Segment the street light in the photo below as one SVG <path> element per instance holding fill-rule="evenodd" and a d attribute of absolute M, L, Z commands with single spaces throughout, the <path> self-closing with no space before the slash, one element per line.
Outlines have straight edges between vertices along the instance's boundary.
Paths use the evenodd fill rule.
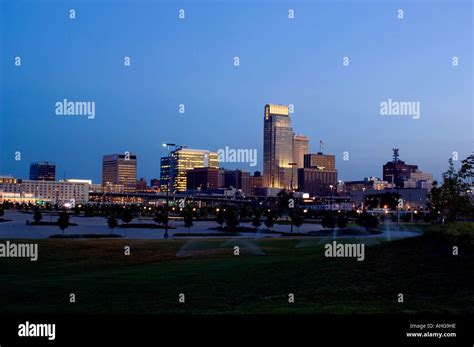
<path fill-rule="evenodd" d="M 291 162 L 287 164 L 291 166 L 291 173 L 292 173 L 291 177 L 291 181 L 290 188 L 293 193 L 294 190 L 294 183 L 293 185 L 294 179 L 294 166 L 297 166 L 298 164 L 299 163 Z"/>
<path fill-rule="evenodd" d="M 332 206 L 334 194 L 333 196 L 333 188 L 334 186 L 332 184 L 330 185 L 329 186 L 331 190 L 331 198 L 330 202 L 331 206 L 331 212 L 332 210 Z"/>
<path fill-rule="evenodd" d="M 294 183 L 293 185 L 294 179 L 294 166 L 297 166 L 298 164 L 299 163 L 291 162 L 287 164 L 291 166 L 291 171 L 292 175 L 291 176 L 291 180 L 290 189 L 293 194 L 294 191 Z M 293 231 L 293 216 L 291 219 L 291 234 Z M 298 208 L 297 206 L 296 208 Z M 293 214 L 294 216 L 294 213 Z"/>
<path fill-rule="evenodd" d="M 178 145 L 171 143 L 163 143 L 162 147 L 167 147 L 168 151 L 169 167 L 169 172 L 167 181 L 166 200 L 166 217 L 165 230 L 164 239 L 166 239 L 170 236 L 168 234 L 168 230 L 169 224 L 168 226 L 169 220 L 168 222 L 169 216 L 169 199 L 170 181 L 172 173 L 173 165 L 173 160 L 171 159 L 170 152 L 170 147 L 175 147 Z"/>

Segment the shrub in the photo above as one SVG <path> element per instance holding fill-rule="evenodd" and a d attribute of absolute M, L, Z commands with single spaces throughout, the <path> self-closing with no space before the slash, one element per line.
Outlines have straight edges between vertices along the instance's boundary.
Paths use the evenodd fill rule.
<path fill-rule="evenodd" d="M 451 242 L 465 243 L 469 243 L 474 244 L 474 222 L 456 222 L 448 224 L 440 225 L 434 225 L 427 227 L 425 233 L 429 235 L 442 238 Z"/>

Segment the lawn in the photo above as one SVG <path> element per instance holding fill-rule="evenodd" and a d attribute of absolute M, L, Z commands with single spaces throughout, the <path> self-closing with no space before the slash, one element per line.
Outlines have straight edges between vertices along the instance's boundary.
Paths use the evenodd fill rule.
<path fill-rule="evenodd" d="M 324 245 L 319 238 L 243 240 L 208 239 L 148 240 L 33 240 L 39 244 L 39 259 L 36 263 L 25 259 L 0 259 L 0 313 L 429 313 L 474 313 L 474 298 L 471 278 L 474 265 L 474 254 L 472 246 L 460 246 L 459 256 L 452 256 L 451 244 L 427 235 L 391 242 L 378 242 L 365 248 L 365 261 L 359 262 L 352 258 L 325 258 Z M 397 303 L 397 293 L 404 293 L 404 304 Z M 233 256 L 235 244 L 241 247 L 241 255 Z M 76 294 L 76 304 L 69 303 L 69 293 Z M 185 305 L 178 302 L 180 292 L 186 295 Z M 131 246 L 131 256 L 124 256 L 125 245 Z M 288 293 L 295 294 L 295 303 L 288 303 Z"/>

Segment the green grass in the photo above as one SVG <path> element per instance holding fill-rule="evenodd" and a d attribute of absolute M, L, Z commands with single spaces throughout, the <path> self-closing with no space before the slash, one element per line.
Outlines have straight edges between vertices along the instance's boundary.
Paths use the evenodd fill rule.
<path fill-rule="evenodd" d="M 31 241 L 39 243 L 39 260 L 35 263 L 25 259 L 0 259 L 0 313 L 249 313 L 474 313 L 474 298 L 469 280 L 474 266 L 473 246 L 460 246 L 460 256 L 451 255 L 451 245 L 436 238 L 422 236 L 366 247 L 364 262 L 358 262 L 354 259 L 324 257 L 324 244 L 315 239 L 211 240 L 51 240 Z M 186 293 L 186 304 L 178 304 L 178 293 Z M 233 245 L 241 246 L 241 256 L 233 256 Z M 131 256 L 123 256 L 124 245 L 131 246 Z M 404 293 L 405 303 L 397 304 L 397 293 Z M 76 304 L 69 304 L 69 293 L 76 293 Z M 288 304 L 288 293 L 295 293 L 295 304 Z"/>

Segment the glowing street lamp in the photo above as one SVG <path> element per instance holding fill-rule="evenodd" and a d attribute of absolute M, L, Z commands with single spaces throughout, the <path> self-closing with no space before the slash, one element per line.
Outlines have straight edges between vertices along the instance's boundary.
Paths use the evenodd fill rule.
<path fill-rule="evenodd" d="M 167 182 L 166 199 L 166 216 L 165 231 L 164 238 L 166 239 L 169 237 L 168 232 L 168 226 L 169 220 L 168 222 L 169 216 L 169 199 L 170 181 L 172 173 L 173 167 L 173 160 L 170 160 L 170 165 L 168 178 Z M 176 144 L 170 143 L 163 143 L 162 145 L 163 147 L 167 147 L 168 151 L 168 157 L 169 159 L 171 154 L 170 151 L 170 147 L 176 147 Z"/>

